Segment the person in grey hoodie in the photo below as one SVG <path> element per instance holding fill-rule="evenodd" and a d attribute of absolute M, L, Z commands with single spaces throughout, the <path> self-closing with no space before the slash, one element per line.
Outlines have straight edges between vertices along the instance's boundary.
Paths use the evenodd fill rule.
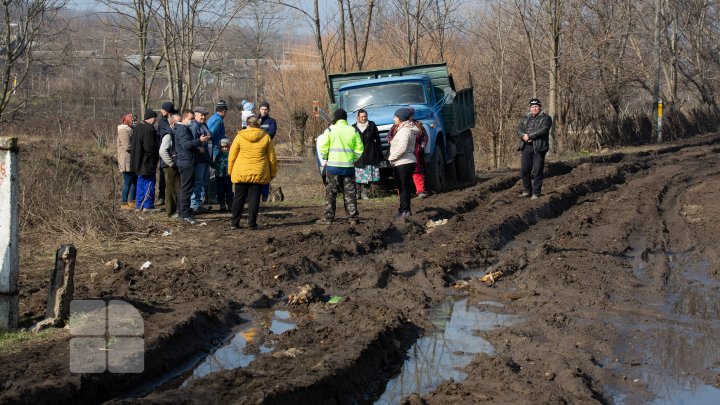
<path fill-rule="evenodd" d="M 416 158 L 414 153 L 415 145 L 418 129 L 411 121 L 413 114 L 411 110 L 407 108 L 400 108 L 395 113 L 393 118 L 397 129 L 390 145 L 388 160 L 393 167 L 395 172 L 395 176 L 400 196 L 400 204 L 397 217 L 408 217 L 412 215 L 410 203 L 411 197 L 411 187 L 413 187 L 413 181 L 412 176 L 414 172 L 416 163 Z"/>
<path fill-rule="evenodd" d="M 166 213 L 168 217 L 173 217 L 176 213 L 179 182 L 179 175 L 176 164 L 177 156 L 175 149 L 174 133 L 175 129 L 182 119 L 180 114 L 174 112 L 168 115 L 169 128 L 166 129 L 161 139 L 159 154 L 162 162 L 164 163 L 163 168 L 163 172 L 165 180 L 165 193 L 164 197 L 166 206 Z"/>

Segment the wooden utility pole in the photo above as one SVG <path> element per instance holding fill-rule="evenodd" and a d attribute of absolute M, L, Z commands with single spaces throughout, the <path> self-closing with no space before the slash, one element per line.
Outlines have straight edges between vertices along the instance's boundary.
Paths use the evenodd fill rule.
<path fill-rule="evenodd" d="M 18 138 L 0 137 L 0 332 L 13 330 L 17 327 L 19 308 L 17 282 L 19 271 L 19 248 L 17 207 L 18 199 Z"/>

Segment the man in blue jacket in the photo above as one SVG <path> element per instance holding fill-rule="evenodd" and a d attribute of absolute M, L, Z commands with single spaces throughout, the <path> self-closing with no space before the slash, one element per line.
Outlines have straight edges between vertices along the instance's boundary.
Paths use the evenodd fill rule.
<path fill-rule="evenodd" d="M 174 129 L 175 137 L 175 150 L 177 158 L 176 165 L 178 169 L 180 179 L 178 195 L 178 219 L 191 224 L 195 224 L 190 206 L 190 202 L 195 184 L 195 157 L 197 148 L 203 147 L 212 138 L 207 134 L 203 134 L 196 140 L 189 126 L 193 119 L 194 113 L 189 110 L 184 110 L 182 114 L 182 121 L 176 124 Z"/>
<path fill-rule="evenodd" d="M 228 109 L 228 105 L 224 100 L 220 100 L 215 107 L 215 112 L 207 121 L 207 126 L 212 136 L 212 145 L 213 151 L 212 156 L 213 162 L 219 153 L 220 141 L 224 138 L 226 138 L 224 120 Z"/>

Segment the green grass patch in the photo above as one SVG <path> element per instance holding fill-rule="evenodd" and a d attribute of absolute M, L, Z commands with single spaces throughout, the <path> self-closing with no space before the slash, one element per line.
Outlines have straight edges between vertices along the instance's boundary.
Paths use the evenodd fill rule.
<path fill-rule="evenodd" d="M 0 355 L 9 354 L 21 350 L 25 343 L 38 342 L 56 337 L 61 333 L 61 329 L 52 328 L 36 333 L 27 331 L 15 332 L 10 332 L 0 333 Z"/>

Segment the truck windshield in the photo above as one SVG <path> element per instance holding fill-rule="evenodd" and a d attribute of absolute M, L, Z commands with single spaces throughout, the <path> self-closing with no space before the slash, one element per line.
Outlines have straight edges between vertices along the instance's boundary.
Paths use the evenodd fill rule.
<path fill-rule="evenodd" d="M 346 111 L 351 112 L 367 106 L 398 105 L 401 104 L 426 104 L 426 97 L 421 83 L 415 82 L 401 82 L 399 83 L 391 83 L 375 86 L 346 90 L 341 92 L 341 96 L 342 100 L 341 104 Z"/>

